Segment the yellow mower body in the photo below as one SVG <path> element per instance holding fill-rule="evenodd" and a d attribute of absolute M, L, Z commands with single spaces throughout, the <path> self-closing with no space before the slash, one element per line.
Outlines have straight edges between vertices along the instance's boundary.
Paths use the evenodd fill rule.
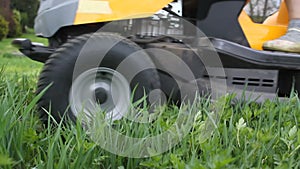
<path fill-rule="evenodd" d="M 278 12 L 267 18 L 263 24 L 255 23 L 251 20 L 251 18 L 247 15 L 245 11 L 242 12 L 239 18 L 239 22 L 242 28 L 251 48 L 258 50 L 262 50 L 262 47 L 264 42 L 278 38 L 286 33 L 289 19 L 287 8 L 285 2 L 283 1 L 280 8 Z"/>
<path fill-rule="evenodd" d="M 78 9 L 76 15 L 74 23 L 75 25 L 82 24 L 91 23 L 104 22 L 118 20 L 138 18 L 148 17 L 151 16 L 173 1 L 171 0 L 138 0 L 140 1 L 134 0 L 80 0 L 78 5 Z"/>

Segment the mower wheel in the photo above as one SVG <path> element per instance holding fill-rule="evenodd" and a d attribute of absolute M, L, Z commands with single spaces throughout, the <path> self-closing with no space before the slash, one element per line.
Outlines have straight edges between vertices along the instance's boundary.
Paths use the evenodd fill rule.
<path fill-rule="evenodd" d="M 81 35 L 70 40 L 57 49 L 45 64 L 40 76 L 38 83 L 37 93 L 43 91 L 46 87 L 51 86 L 46 91 L 38 103 L 39 110 L 41 118 L 45 123 L 49 120 L 48 111 L 50 111 L 53 118 L 59 123 L 64 116 L 74 121 L 78 118 L 79 114 L 83 112 L 87 117 L 92 118 L 96 110 L 100 109 L 106 112 L 106 116 L 116 120 L 122 118 L 128 109 L 128 104 L 131 100 L 136 101 L 145 98 L 149 101 L 147 97 L 151 91 L 160 88 L 160 81 L 158 73 L 153 66 L 153 62 L 147 54 L 143 52 L 139 46 L 115 34 L 103 33 Z M 137 53 L 140 59 L 130 57 Z M 134 71 L 134 76 L 128 75 Z M 103 52 L 105 55 L 101 59 Z M 118 68 L 123 64 L 122 68 Z M 111 46 L 108 48 L 105 46 Z"/>

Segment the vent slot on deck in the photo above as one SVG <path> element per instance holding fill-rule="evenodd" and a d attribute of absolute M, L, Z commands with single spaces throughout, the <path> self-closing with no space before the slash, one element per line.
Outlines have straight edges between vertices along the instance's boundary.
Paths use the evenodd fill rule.
<path fill-rule="evenodd" d="M 228 86 L 232 86 L 235 88 L 250 90 L 266 92 L 276 92 L 277 88 L 278 75 L 278 71 L 276 70 L 269 70 L 249 69 L 225 69 L 227 77 L 228 77 L 227 82 Z"/>

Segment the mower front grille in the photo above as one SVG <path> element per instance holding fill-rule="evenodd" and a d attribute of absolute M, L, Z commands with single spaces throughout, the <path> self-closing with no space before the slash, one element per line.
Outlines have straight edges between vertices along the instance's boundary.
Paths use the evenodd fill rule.
<path fill-rule="evenodd" d="M 246 79 L 248 78 L 237 77 L 233 77 L 232 80 L 232 84 L 235 85 L 242 85 L 253 86 L 270 87 L 274 87 L 275 83 L 273 79 L 264 79 L 254 78 L 250 78 Z"/>
<path fill-rule="evenodd" d="M 278 74 L 278 70 L 269 70 L 249 69 L 225 69 L 226 74 L 227 78 L 228 76 L 227 85 L 233 86 L 235 88 L 250 90 L 252 90 L 258 92 L 268 92 L 275 93 L 277 89 Z"/>
<path fill-rule="evenodd" d="M 217 75 L 204 75 L 204 78 L 217 79 L 225 79 L 228 87 L 238 89 L 250 91 L 261 92 L 276 93 L 277 89 L 278 77 L 278 70 L 273 70 L 251 69 L 241 69 L 229 68 L 225 68 L 224 71 L 226 76 L 225 77 L 221 77 Z"/>

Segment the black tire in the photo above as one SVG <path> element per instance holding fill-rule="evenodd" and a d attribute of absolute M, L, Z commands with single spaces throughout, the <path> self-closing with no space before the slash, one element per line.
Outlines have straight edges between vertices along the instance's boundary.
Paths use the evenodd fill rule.
<path fill-rule="evenodd" d="M 131 54 L 140 50 L 139 46 L 116 35 L 105 33 L 97 33 L 91 34 L 82 35 L 70 40 L 61 46 L 49 59 L 45 64 L 40 76 L 38 83 L 37 94 L 44 90 L 47 86 L 51 85 L 49 89 L 47 90 L 38 103 L 39 111 L 41 119 L 46 123 L 48 119 L 48 113 L 43 110 L 51 110 L 51 114 L 57 122 L 61 121 L 64 115 L 74 121 L 76 118 L 69 107 L 70 103 L 69 99 L 70 91 L 73 81 L 82 73 L 96 67 L 106 67 L 115 70 L 121 62 Z M 149 69 L 139 72 L 130 82 L 130 86 L 131 90 L 135 89 L 133 100 L 135 101 L 148 94 L 152 90 L 160 88 L 160 82 L 158 74 L 155 69 Z M 104 57 L 100 65 L 98 64 L 88 64 L 94 62 L 89 59 L 98 59 L 97 54 L 102 52 L 103 48 L 92 48 L 85 45 L 87 41 L 92 39 L 97 40 L 97 44 L 106 44 L 110 42 L 117 42 L 107 53 Z M 137 69 L 146 67 L 153 64 L 151 59 L 147 57 L 143 57 L 143 59 L 131 59 L 129 63 L 128 67 Z M 89 50 L 87 58 L 87 62 L 82 65 L 78 71 L 74 74 L 74 70 L 78 57 L 82 51 L 83 47 L 87 48 Z"/>

